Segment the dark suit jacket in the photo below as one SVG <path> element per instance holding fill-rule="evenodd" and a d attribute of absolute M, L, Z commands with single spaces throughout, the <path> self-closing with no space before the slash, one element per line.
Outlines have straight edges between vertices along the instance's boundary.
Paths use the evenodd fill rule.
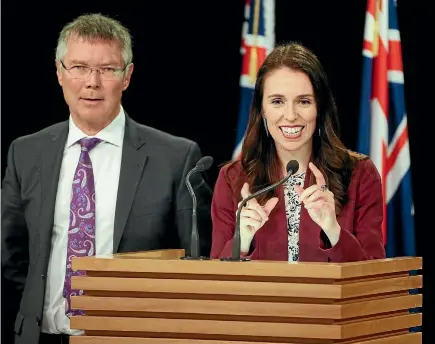
<path fill-rule="evenodd" d="M 299 240 L 300 249 L 299 256 L 299 261 L 332 262 L 345 262 L 381 258 L 386 258 L 383 243 L 381 225 L 383 217 L 383 209 L 381 183 L 379 173 L 371 160 L 367 159 L 359 162 L 354 172 L 349 190 L 349 200 L 338 216 L 338 221 L 341 227 L 341 232 L 338 243 L 332 248 L 325 247 L 325 241 L 321 237 L 321 229 L 311 218 L 304 206 L 302 205 L 300 217 Z M 235 228 L 235 217 L 238 203 L 241 199 L 240 189 L 246 179 L 240 162 L 222 167 L 215 186 L 212 204 L 212 216 L 213 226 L 211 258 L 231 257 L 233 236 Z M 259 230 L 254 237 L 253 244 L 254 249 L 249 255 L 250 259 L 269 260 L 288 260 L 288 235 L 284 196 L 281 188 L 278 203 L 272 211 L 267 222 Z M 307 170 L 304 188 L 309 186 L 311 171 Z"/>
<path fill-rule="evenodd" d="M 10 295 L 4 295 L 3 305 L 14 296 L 20 304 L 15 322 L 16 344 L 36 344 L 39 337 L 46 283 L 45 277 L 49 259 L 56 193 L 63 152 L 68 134 L 68 121 L 52 126 L 34 134 L 17 139 L 10 145 L 7 167 L 2 187 L 2 278 Z M 114 228 L 113 252 L 120 252 L 172 248 L 185 248 L 189 254 L 190 235 L 192 216 L 192 200 L 185 183 L 186 175 L 202 156 L 197 144 L 184 138 L 176 137 L 137 123 L 126 116 L 126 122 Z M 191 181 L 198 201 L 197 215 L 201 255 L 210 255 L 211 225 L 210 208 L 212 192 L 200 173 L 192 175 Z M 6 314 L 10 319 L 17 310 L 18 304 L 10 304 Z"/>

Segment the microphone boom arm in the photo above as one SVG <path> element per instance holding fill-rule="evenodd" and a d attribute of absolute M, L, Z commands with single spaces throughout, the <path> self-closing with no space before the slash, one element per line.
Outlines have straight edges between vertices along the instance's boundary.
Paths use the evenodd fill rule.
<path fill-rule="evenodd" d="M 228 258 L 222 258 L 221 261 L 250 261 L 250 258 L 241 258 L 241 245 L 240 224 L 240 220 L 241 212 L 242 208 L 246 205 L 248 201 L 254 198 L 275 188 L 284 183 L 290 178 L 293 173 L 297 172 L 299 165 L 297 161 L 293 160 L 288 163 L 287 168 L 287 175 L 281 180 L 265 188 L 260 190 L 249 196 L 244 199 L 239 206 L 236 213 L 236 224 L 235 231 L 233 239 L 232 253 L 232 257 Z"/>

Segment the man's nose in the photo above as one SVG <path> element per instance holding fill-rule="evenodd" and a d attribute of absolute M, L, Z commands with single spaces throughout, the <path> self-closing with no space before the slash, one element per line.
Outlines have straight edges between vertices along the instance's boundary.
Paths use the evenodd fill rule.
<path fill-rule="evenodd" d="M 95 69 L 92 69 L 90 73 L 90 74 L 86 80 L 86 87 L 100 87 L 101 85 L 101 76 L 99 71 Z"/>

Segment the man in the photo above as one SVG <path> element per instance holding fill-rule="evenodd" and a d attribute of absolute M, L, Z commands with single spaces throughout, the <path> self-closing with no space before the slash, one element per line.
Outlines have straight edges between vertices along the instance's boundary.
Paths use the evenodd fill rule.
<path fill-rule="evenodd" d="M 70 335 L 76 335 L 81 333 L 69 327 L 69 316 L 78 312 L 70 308 L 70 296 L 80 291 L 71 290 L 71 276 L 78 273 L 71 270 L 70 258 L 74 256 L 102 255 L 120 252 L 184 247 L 189 255 L 192 202 L 184 178 L 202 156 L 197 143 L 138 124 L 128 117 L 121 104 L 121 96 L 129 85 L 133 70 L 131 40 L 128 30 L 115 20 L 98 14 L 82 16 L 65 26 L 60 34 L 56 54 L 57 77 L 70 112 L 69 120 L 16 140 L 10 146 L 2 193 L 2 278 L 10 294 L 4 302 L 11 302 L 13 295 L 18 296 L 19 305 L 8 307 L 8 317 L 14 317 L 15 344 L 67 343 Z M 210 255 L 211 224 L 210 211 L 211 191 L 198 172 L 191 179 L 198 203 L 198 227 L 200 231 L 200 251 L 202 255 Z"/>

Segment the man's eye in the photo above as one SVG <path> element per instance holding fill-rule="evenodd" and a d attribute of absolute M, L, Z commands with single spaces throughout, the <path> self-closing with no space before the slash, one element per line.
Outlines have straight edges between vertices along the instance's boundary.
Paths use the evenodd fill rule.
<path fill-rule="evenodd" d="M 78 65 L 76 66 L 72 66 L 71 68 L 72 70 L 83 71 L 87 69 L 88 68 L 84 66 L 80 66 Z"/>

